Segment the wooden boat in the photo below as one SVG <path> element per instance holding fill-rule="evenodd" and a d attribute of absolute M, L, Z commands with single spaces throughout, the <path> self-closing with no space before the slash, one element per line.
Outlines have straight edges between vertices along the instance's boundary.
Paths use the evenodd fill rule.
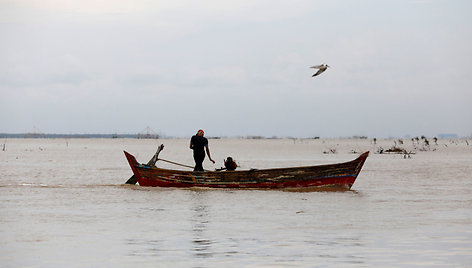
<path fill-rule="evenodd" d="M 135 179 L 133 184 L 137 182 L 142 186 L 165 187 L 199 187 L 222 188 L 243 188 L 266 189 L 283 189 L 315 187 L 333 187 L 346 189 L 350 189 L 354 183 L 369 153 L 365 152 L 356 159 L 348 162 L 333 164 L 301 167 L 262 169 L 241 170 L 229 171 L 187 171 L 166 169 L 155 167 L 152 160 L 147 165 L 138 163 L 135 157 L 125 151 L 125 155 L 129 163 L 134 174 Z M 158 151 L 153 159 L 157 160 Z"/>

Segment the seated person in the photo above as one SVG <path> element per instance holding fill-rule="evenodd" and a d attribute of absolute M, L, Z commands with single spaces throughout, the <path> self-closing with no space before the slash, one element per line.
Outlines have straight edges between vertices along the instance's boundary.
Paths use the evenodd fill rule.
<path fill-rule="evenodd" d="M 227 158 L 224 162 L 224 163 L 226 170 L 231 171 L 236 170 L 237 166 L 236 162 L 231 158 L 233 157 L 227 157 Z"/>

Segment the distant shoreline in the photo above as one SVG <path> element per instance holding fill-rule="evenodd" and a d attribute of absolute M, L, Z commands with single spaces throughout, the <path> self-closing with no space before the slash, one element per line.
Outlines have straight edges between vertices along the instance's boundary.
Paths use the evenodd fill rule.
<path fill-rule="evenodd" d="M 50 139 L 59 138 L 136 138 L 139 136 L 136 134 L 81 134 L 53 134 L 33 133 L 0 133 L 0 138 L 52 138 Z"/>
<path fill-rule="evenodd" d="M 92 139 L 96 138 L 113 139 L 163 139 L 185 138 L 180 136 L 167 136 L 153 135 L 131 134 L 59 134 L 31 133 L 0 133 L 0 139 L 17 138 L 22 138 L 29 139 L 33 138 L 42 139 L 69 138 L 74 139 Z M 251 139 L 255 140 L 262 139 L 330 139 L 359 139 L 363 140 L 372 139 L 410 139 L 414 137 L 408 135 L 403 137 L 381 137 L 377 138 L 375 137 L 361 136 L 331 137 L 321 137 L 317 136 L 309 137 L 271 136 L 272 137 L 252 135 L 246 136 L 208 136 L 207 139 Z M 472 137 L 462 137 L 456 134 L 440 134 L 428 138 L 449 139 L 466 139 Z"/>

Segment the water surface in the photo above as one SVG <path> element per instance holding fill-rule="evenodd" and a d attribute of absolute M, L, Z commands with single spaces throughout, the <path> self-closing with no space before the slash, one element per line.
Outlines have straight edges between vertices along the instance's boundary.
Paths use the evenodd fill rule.
<path fill-rule="evenodd" d="M 5 267 L 287 267 L 348 266 L 357 267 L 412 266 L 472 266 L 472 148 L 463 141 L 440 140 L 422 152 L 413 142 L 405 143 L 404 147 L 418 152 L 405 159 L 402 155 L 375 154 L 379 147 L 388 148 L 394 144 L 394 140 L 382 140 L 374 144 L 369 140 L 246 140 L 232 139 L 210 140 L 210 147 L 216 166 L 206 160 L 204 166 L 209 169 L 221 167 L 226 156 L 234 157 L 242 168 L 263 168 L 323 164 L 353 160 L 361 152 L 370 150 L 371 154 L 351 191 L 325 191 L 293 192 L 274 190 L 183 189 L 132 186 L 122 184 L 132 175 L 122 151 L 126 150 L 135 155 L 140 162 L 147 162 L 161 142 L 166 145 L 160 157 L 176 162 L 193 165 L 187 139 L 158 140 L 110 139 L 12 139 L 6 141 L 6 150 L 0 153 L 0 266 Z M 182 169 L 158 162 L 160 166 Z M 335 148 L 336 154 L 323 154 Z"/>

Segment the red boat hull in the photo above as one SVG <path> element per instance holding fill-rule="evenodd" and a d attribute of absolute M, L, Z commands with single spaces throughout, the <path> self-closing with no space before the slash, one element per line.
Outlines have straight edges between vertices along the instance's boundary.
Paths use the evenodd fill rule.
<path fill-rule="evenodd" d="M 368 151 L 352 161 L 343 163 L 325 165 L 302 167 L 253 170 L 229 171 L 210 171 L 200 172 L 186 171 L 163 169 L 139 164 L 131 154 L 124 152 L 129 163 L 140 186 L 165 187 L 198 187 L 221 188 L 244 188 L 267 189 L 295 189 L 313 187 L 338 187 L 346 189 L 350 189 L 354 183 L 369 153 Z"/>

